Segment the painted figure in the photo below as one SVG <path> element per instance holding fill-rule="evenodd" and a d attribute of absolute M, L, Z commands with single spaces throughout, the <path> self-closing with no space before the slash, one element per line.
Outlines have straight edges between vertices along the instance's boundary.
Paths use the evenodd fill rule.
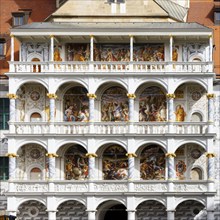
<path fill-rule="evenodd" d="M 179 122 L 183 122 L 185 119 L 186 114 L 183 107 L 181 105 L 177 105 L 175 115 L 176 113 L 176 121 Z"/>

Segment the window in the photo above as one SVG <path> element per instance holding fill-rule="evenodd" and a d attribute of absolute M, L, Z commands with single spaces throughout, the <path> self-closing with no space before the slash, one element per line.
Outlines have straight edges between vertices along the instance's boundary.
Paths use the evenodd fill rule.
<path fill-rule="evenodd" d="M 4 38 L 0 38 L 0 59 L 5 57 L 6 51 L 6 40 Z"/>
<path fill-rule="evenodd" d="M 1 105 L 0 112 L 0 130 L 8 130 L 9 126 L 8 128 L 8 123 L 7 123 L 9 120 L 9 99 L 7 98 L 1 98 L 0 101 L 0 107 Z"/>
<path fill-rule="evenodd" d="M 215 7 L 214 14 L 214 22 L 216 25 L 220 25 L 220 9 L 218 6 L 216 9 Z"/>
<path fill-rule="evenodd" d="M 24 13 L 15 12 L 17 13 L 12 12 L 14 13 L 12 13 L 13 19 L 13 26 L 19 26 L 25 24 L 24 19 Z"/>
<path fill-rule="evenodd" d="M 8 157 L 0 157 L 0 180 L 8 180 L 9 176 L 9 162 Z"/>

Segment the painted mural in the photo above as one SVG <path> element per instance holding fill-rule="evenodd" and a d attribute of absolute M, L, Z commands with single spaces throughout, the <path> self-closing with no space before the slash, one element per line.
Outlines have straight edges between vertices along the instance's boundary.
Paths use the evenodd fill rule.
<path fill-rule="evenodd" d="M 176 117 L 176 121 L 178 122 L 182 122 L 185 121 L 186 112 L 185 111 L 183 106 L 182 105 L 178 105 L 177 104 L 175 113 Z"/>
<path fill-rule="evenodd" d="M 161 180 L 165 179 L 165 155 L 161 148 L 159 146 L 155 145 L 151 145 L 144 148 L 144 149 L 141 154 L 140 159 L 140 175 L 141 179 L 146 180 Z"/>
<path fill-rule="evenodd" d="M 130 45 L 128 44 L 94 44 L 94 55 L 93 60 L 96 61 L 130 61 Z M 164 61 L 164 44 L 138 44 L 133 46 L 133 60 L 136 61 L 147 61 L 151 62 L 158 61 Z M 67 44 L 67 60 L 70 61 L 89 61 L 90 59 L 90 44 Z"/>
<path fill-rule="evenodd" d="M 128 99 L 125 90 L 117 86 L 115 86 L 108 89 L 103 93 L 101 103 L 101 120 L 104 121 L 128 121 L 128 112 L 129 114 L 128 105 Z"/>
<path fill-rule="evenodd" d="M 109 147 L 104 151 L 103 156 L 103 179 L 106 180 L 123 180 L 127 179 L 128 173 L 128 160 L 127 158 L 125 149 L 120 146 L 114 145 Z"/>
<path fill-rule="evenodd" d="M 68 180 L 83 180 L 88 178 L 88 160 L 86 156 L 86 151 L 81 146 L 77 145 L 74 146 L 69 148 L 65 154 L 64 159 L 65 157 L 65 179 Z"/>
<path fill-rule="evenodd" d="M 71 88 L 65 93 L 63 101 L 64 107 L 64 121 L 74 122 L 75 121 L 87 122 L 89 119 L 89 100 L 87 96 L 87 91 L 85 88 L 77 86 L 78 87 L 73 87 Z"/>
<path fill-rule="evenodd" d="M 152 87 L 145 88 L 143 92 L 141 94 L 139 100 L 139 121 L 166 121 L 167 115 L 166 96 L 160 88 L 155 86 L 150 86 Z"/>

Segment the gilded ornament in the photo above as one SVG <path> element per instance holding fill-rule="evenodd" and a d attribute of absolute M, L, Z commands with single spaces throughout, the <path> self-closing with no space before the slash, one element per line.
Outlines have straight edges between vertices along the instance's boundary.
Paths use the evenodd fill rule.
<path fill-rule="evenodd" d="M 46 156 L 50 158 L 58 157 L 58 155 L 54 153 L 47 153 Z"/>
<path fill-rule="evenodd" d="M 97 157 L 97 154 L 93 153 L 88 153 L 87 152 L 86 157 L 90 158 L 94 158 Z"/>
<path fill-rule="evenodd" d="M 166 97 L 169 99 L 174 99 L 175 98 L 175 94 L 166 94 Z"/>
<path fill-rule="evenodd" d="M 7 94 L 7 97 L 10 99 L 17 99 L 18 98 L 17 95 L 12 93 L 13 94 Z"/>
<path fill-rule="evenodd" d="M 213 99 L 215 96 L 215 94 L 207 94 L 207 98 L 209 99 Z"/>
<path fill-rule="evenodd" d="M 87 93 L 87 97 L 91 99 L 95 99 L 97 96 L 95 94 Z"/>
<path fill-rule="evenodd" d="M 128 92 L 127 96 L 128 98 L 135 99 L 136 97 L 136 95 L 134 94 L 129 94 Z"/>
<path fill-rule="evenodd" d="M 9 153 L 5 155 L 10 158 L 14 158 L 18 156 L 14 153 Z"/>
<path fill-rule="evenodd" d="M 172 158 L 176 157 L 176 154 L 174 153 L 166 153 L 166 155 L 165 156 L 169 158 L 171 158 L 174 157 Z"/>
<path fill-rule="evenodd" d="M 48 98 L 51 99 L 56 99 L 57 97 L 57 95 L 56 94 L 48 93 L 47 94 Z"/>
<path fill-rule="evenodd" d="M 134 153 L 128 153 L 125 155 L 129 158 L 137 157 L 138 156 Z"/>
<path fill-rule="evenodd" d="M 212 158 L 216 156 L 215 155 L 214 153 L 206 153 L 206 157 L 208 158 Z"/>

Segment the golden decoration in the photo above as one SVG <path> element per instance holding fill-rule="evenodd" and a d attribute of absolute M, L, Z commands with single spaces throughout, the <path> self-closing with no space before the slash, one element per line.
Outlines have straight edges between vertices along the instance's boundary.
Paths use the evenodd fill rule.
<path fill-rule="evenodd" d="M 175 94 L 166 94 L 166 97 L 169 99 L 175 99 Z"/>
<path fill-rule="evenodd" d="M 87 93 L 87 97 L 91 99 L 94 99 L 98 97 L 95 95 L 95 94 Z"/>
<path fill-rule="evenodd" d="M 57 95 L 56 94 L 48 93 L 47 94 L 48 98 L 51 99 L 56 99 L 57 97 Z"/>
<path fill-rule="evenodd" d="M 215 94 L 208 94 L 206 95 L 208 99 L 213 99 L 215 96 Z"/>
<path fill-rule="evenodd" d="M 50 38 L 54 38 L 54 35 L 50 35 Z"/>
<path fill-rule="evenodd" d="M 169 158 L 171 158 L 174 157 L 172 158 L 176 157 L 176 154 L 174 153 L 166 153 L 166 155 L 165 156 Z"/>
<path fill-rule="evenodd" d="M 128 92 L 127 96 L 128 98 L 135 99 L 136 97 L 136 95 L 134 94 L 129 94 Z"/>
<path fill-rule="evenodd" d="M 59 156 L 58 155 L 54 153 L 47 153 L 46 156 L 50 158 L 54 158 Z"/>
<path fill-rule="evenodd" d="M 206 153 L 206 157 L 208 158 L 212 158 L 216 156 L 215 155 L 214 153 Z"/>
<path fill-rule="evenodd" d="M 18 98 L 16 94 L 7 94 L 7 97 L 10 99 L 17 99 Z"/>
<path fill-rule="evenodd" d="M 134 153 L 128 153 L 125 155 L 129 158 L 137 157 L 138 156 Z"/>
<path fill-rule="evenodd" d="M 10 158 L 14 158 L 17 157 L 16 153 L 9 153 L 5 155 Z"/>
<path fill-rule="evenodd" d="M 86 157 L 90 158 L 94 158 L 97 157 L 97 154 L 93 153 L 88 153 L 87 152 Z"/>

